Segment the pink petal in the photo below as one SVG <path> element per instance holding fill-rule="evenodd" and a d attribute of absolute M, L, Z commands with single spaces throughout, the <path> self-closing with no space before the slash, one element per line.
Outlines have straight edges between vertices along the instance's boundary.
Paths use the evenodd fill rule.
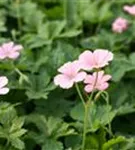
<path fill-rule="evenodd" d="M 123 7 L 124 11 L 125 11 L 132 15 L 135 15 L 135 5 L 131 6 L 126 5 Z"/>
<path fill-rule="evenodd" d="M 15 59 L 21 54 L 18 52 L 12 52 L 8 54 L 10 55 L 6 56 L 12 59 Z"/>
<path fill-rule="evenodd" d="M 19 51 L 23 49 L 22 45 L 16 45 L 13 47 L 13 51 Z"/>
<path fill-rule="evenodd" d="M 0 79 L 0 88 L 5 87 L 3 86 L 7 85 L 8 81 L 8 78 L 4 76 L 1 76 Z"/>
<path fill-rule="evenodd" d="M 0 95 L 3 95 L 8 93 L 9 92 L 9 88 L 1 88 L 0 91 Z"/>
<path fill-rule="evenodd" d="M 101 80 L 104 74 L 104 71 L 100 71 L 98 72 L 94 72 L 93 75 L 94 79 L 99 81 L 100 80 Z"/>
<path fill-rule="evenodd" d="M 112 78 L 111 75 L 104 75 L 102 78 L 102 82 L 106 82 Z"/>
<path fill-rule="evenodd" d="M 4 43 L 2 46 L 3 49 L 5 50 L 9 50 L 13 48 L 14 43 L 12 42 L 7 42 L 9 43 Z"/>
<path fill-rule="evenodd" d="M 95 50 L 93 54 L 95 62 L 95 64 L 94 64 L 96 68 L 105 67 L 103 66 L 108 65 L 108 62 L 111 61 L 112 61 L 113 57 L 113 53 L 109 52 L 108 50 L 102 49 L 99 49 Z"/>
<path fill-rule="evenodd" d="M 124 11 L 129 11 L 130 10 L 130 6 L 126 5 L 123 7 Z"/>
<path fill-rule="evenodd" d="M 112 26 L 112 30 L 117 33 L 121 33 L 127 29 L 128 27 L 128 20 L 125 19 L 121 17 L 119 17 L 113 22 Z"/>
<path fill-rule="evenodd" d="M 59 85 L 61 87 L 65 89 L 68 89 L 72 87 L 74 82 L 67 77 L 67 76 L 60 74 L 56 76 L 55 75 L 54 81 L 55 85 Z"/>
<path fill-rule="evenodd" d="M 3 49 L 0 47 L 0 59 L 5 59 L 6 57 L 6 56 Z"/>
<path fill-rule="evenodd" d="M 84 83 L 91 83 L 92 84 L 94 79 L 92 75 L 87 75 L 85 78 Z"/>
<path fill-rule="evenodd" d="M 57 70 L 61 73 L 63 73 L 67 72 L 67 71 L 69 68 L 72 62 L 68 62 L 66 63 Z"/>
<path fill-rule="evenodd" d="M 59 72 L 65 74 L 69 76 L 73 76 L 77 74 L 81 67 L 79 63 L 79 61 L 72 61 L 74 62 L 70 62 L 66 63 L 58 69 Z"/>
<path fill-rule="evenodd" d="M 85 86 L 84 90 L 88 93 L 92 92 L 93 90 L 93 86 L 89 84 Z"/>
<path fill-rule="evenodd" d="M 96 87 L 97 89 L 102 91 L 103 90 L 107 89 L 109 85 L 106 81 L 105 83 L 103 83 L 100 85 L 99 85 Z"/>
<path fill-rule="evenodd" d="M 84 72 L 79 72 L 74 79 L 75 82 L 83 81 L 85 78 L 86 77 L 86 73 Z"/>
<path fill-rule="evenodd" d="M 87 50 L 85 51 L 81 54 L 80 54 L 79 59 L 80 65 L 81 63 L 81 68 L 86 70 L 90 70 L 93 69 L 93 55 L 91 51 Z"/>

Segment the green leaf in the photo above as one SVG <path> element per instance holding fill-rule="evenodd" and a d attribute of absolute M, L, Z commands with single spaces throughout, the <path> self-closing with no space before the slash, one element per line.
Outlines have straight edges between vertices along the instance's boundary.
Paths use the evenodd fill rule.
<path fill-rule="evenodd" d="M 57 94 L 52 94 L 52 96 L 49 96 L 47 100 L 46 101 L 42 100 L 39 100 L 35 102 L 36 106 L 36 112 L 43 114 L 45 114 L 45 116 L 63 117 L 67 115 L 66 114 L 70 111 L 70 109 L 73 103 L 69 101 L 65 100 L 65 98 Z"/>
<path fill-rule="evenodd" d="M 4 128 L 0 126 L 0 138 L 7 138 L 7 135 L 4 133 L 6 132 Z"/>
<path fill-rule="evenodd" d="M 27 34 L 23 36 L 22 35 L 21 41 L 24 42 L 26 42 L 24 43 L 28 46 L 27 47 L 31 49 L 36 48 L 43 47 L 43 46 L 52 44 L 52 40 L 51 39 L 47 39 L 49 38 L 47 37 L 48 38 L 40 37 L 42 35 L 38 34 L 34 34 L 28 33 L 30 34 Z M 42 34 L 44 33 L 43 31 Z M 47 35 L 47 33 L 45 34 Z"/>
<path fill-rule="evenodd" d="M 131 53 L 129 57 L 130 62 L 134 65 L 135 65 L 135 53 Z"/>
<path fill-rule="evenodd" d="M 113 16 L 112 11 L 111 13 L 110 8 L 112 3 L 111 2 L 107 2 L 105 3 L 101 6 L 101 7 L 99 11 L 99 22 L 103 22 L 107 20 Z"/>
<path fill-rule="evenodd" d="M 63 150 L 63 146 L 61 142 L 56 141 L 52 140 L 47 140 L 45 144 L 42 146 L 42 150 Z"/>
<path fill-rule="evenodd" d="M 112 104 L 113 110 L 114 108 L 117 112 L 117 115 L 123 115 L 135 112 L 135 108 L 134 105 L 135 107 L 134 96 L 134 91 L 133 86 L 134 88 L 134 82 L 133 85 L 130 81 L 129 83 L 120 82 L 119 84 L 115 85 L 111 91 L 110 92 L 111 106 Z"/>
<path fill-rule="evenodd" d="M 72 134 L 74 134 L 74 130 L 71 128 L 69 128 L 69 124 L 66 123 L 61 120 L 63 119 L 58 118 L 50 117 L 47 119 L 42 115 L 34 114 L 29 116 L 28 115 L 27 122 L 30 123 L 34 123 L 37 127 L 40 132 L 41 132 L 41 136 L 39 136 L 39 138 L 44 137 L 44 139 L 38 139 L 38 141 L 42 142 L 40 143 L 44 143 L 45 139 L 49 139 L 51 136 L 51 139 L 55 139 L 55 140 L 61 137 L 66 136 Z"/>
<path fill-rule="evenodd" d="M 57 21 L 55 22 L 50 22 L 50 25 L 48 26 L 51 26 L 50 29 L 51 27 L 50 32 L 52 31 L 52 33 L 50 33 L 52 39 L 58 37 L 60 35 L 66 24 L 66 22 L 64 21 L 59 21 L 61 22 Z M 55 27 L 55 31 L 54 29 Z"/>
<path fill-rule="evenodd" d="M 52 58 L 50 64 L 52 66 L 53 70 L 57 70 L 55 69 L 58 68 L 66 62 L 69 61 L 71 61 L 77 58 L 80 52 L 78 48 L 75 48 L 70 44 L 63 41 L 61 43 L 60 40 L 52 51 L 52 53 L 50 57 Z"/>
<path fill-rule="evenodd" d="M 99 146 L 98 140 L 97 140 L 96 136 L 92 135 L 88 136 L 87 135 L 86 142 L 85 149 L 89 149 L 98 150 Z"/>
<path fill-rule="evenodd" d="M 6 27 L 5 27 L 3 22 L 0 22 L 0 32 L 4 32 L 7 31 Z"/>
<path fill-rule="evenodd" d="M 69 147 L 67 148 L 72 147 L 74 149 L 75 149 L 81 145 L 82 139 L 80 135 L 69 135 L 71 136 L 66 136 L 65 139 L 65 143 L 66 147 Z"/>
<path fill-rule="evenodd" d="M 10 105 L 10 104 L 5 102 L 1 102 L 0 105 L 0 116 L 1 120 L 0 118 L 0 123 L 4 125 L 10 125 L 11 122 L 15 119 L 17 114 L 16 115 L 16 111 L 13 106 L 14 105 Z"/>
<path fill-rule="evenodd" d="M 45 72 L 42 72 L 38 75 L 34 75 L 33 73 L 30 77 L 31 79 L 30 83 L 27 87 L 27 89 L 26 93 L 30 100 L 31 99 L 38 99 L 42 98 L 47 99 L 47 97 L 50 91 L 54 89 L 55 89 L 55 85 L 53 83 L 53 86 L 51 82 L 50 84 L 50 80 L 51 80 L 49 75 L 48 73 L 44 71 Z"/>
<path fill-rule="evenodd" d="M 92 104 L 91 102 L 91 105 L 89 109 L 89 118 L 88 116 L 89 124 L 89 131 L 92 131 L 93 132 L 100 128 L 101 126 L 105 126 L 106 124 L 110 123 L 115 116 L 116 114 L 116 112 L 111 109 L 113 108 L 109 105 L 100 105 Z M 76 120 L 81 121 L 83 122 L 84 114 L 84 109 L 82 104 L 79 104 L 72 109 L 70 114 L 72 118 Z"/>
<path fill-rule="evenodd" d="M 21 137 L 23 135 L 28 131 L 25 129 L 20 129 L 20 130 L 12 132 L 10 134 L 11 142 L 12 140 L 12 139 Z"/>
<path fill-rule="evenodd" d="M 129 68 L 130 66 L 131 68 L 131 65 L 127 58 L 123 55 L 119 55 L 116 57 L 115 55 L 115 58 L 112 63 L 111 69 L 112 79 L 113 80 L 117 82 L 120 81 L 120 80 L 124 75 Z"/>
<path fill-rule="evenodd" d="M 23 141 L 18 138 L 14 138 L 16 139 L 12 139 L 11 143 L 13 147 L 18 148 L 16 149 L 23 150 L 25 147 L 25 145 Z"/>
<path fill-rule="evenodd" d="M 79 12 L 78 14 L 79 8 L 79 1 L 77 0 L 72 1 L 70 0 L 65 0 L 64 2 L 63 0 L 64 6 L 64 14 L 67 24 L 67 28 L 71 29 L 71 26 L 73 28 L 77 28 L 81 23 L 81 18 L 79 16 Z"/>
<path fill-rule="evenodd" d="M 84 5 L 81 13 L 81 14 L 84 20 L 90 21 L 90 22 L 94 23 L 98 22 L 98 14 L 97 16 L 98 8 L 97 6 L 98 2 L 96 1 L 92 2 L 88 2 L 90 3 L 86 6 L 86 4 L 84 9 Z"/>
<path fill-rule="evenodd" d="M 66 31 L 59 35 L 58 37 L 61 38 L 68 38 L 77 36 L 82 33 L 82 30 L 78 30 L 74 29 L 72 30 Z"/>
<path fill-rule="evenodd" d="M 49 21 L 44 24 L 40 26 L 39 25 L 38 31 L 38 35 L 37 36 L 45 40 L 53 40 L 55 38 L 59 37 L 59 36 L 64 28 L 66 24 L 67 23 L 63 20 L 64 21 Z"/>
<path fill-rule="evenodd" d="M 23 148 L 24 150 L 24 142 L 19 139 L 19 137 L 20 137 L 26 133 L 26 130 L 22 128 L 22 127 L 24 123 L 24 117 L 18 117 L 16 113 L 16 111 L 14 107 L 15 106 L 8 103 L 2 103 L 1 101 L 0 110 L 0 118 L 1 116 L 0 123 L 1 123 L 0 126 L 0 137 L 5 139 L 14 147 L 22 150 Z"/>
<path fill-rule="evenodd" d="M 126 56 L 121 54 L 122 55 L 117 55 L 112 63 L 112 68 L 111 66 L 112 70 L 112 79 L 117 82 L 117 81 L 121 81 L 120 80 L 125 74 L 125 73 L 130 71 L 135 70 L 135 60 L 134 62 L 135 58 L 135 53 L 131 53 L 128 59 Z"/>
<path fill-rule="evenodd" d="M 17 130 L 20 130 L 24 124 L 25 119 L 24 121 L 25 118 L 23 117 L 16 117 L 13 121 L 13 123 L 10 129 L 10 132 L 13 132 Z"/>
<path fill-rule="evenodd" d="M 16 2 L 12 2 L 9 8 L 10 12 L 10 16 L 12 16 L 17 18 L 21 18 L 20 25 L 21 30 L 29 31 L 29 32 L 31 31 L 33 32 L 37 31 L 38 25 L 39 27 L 42 23 L 45 17 L 45 15 L 42 11 L 37 8 L 37 4 L 33 2 L 29 1 L 24 1 L 22 2 L 18 1 L 21 3 Z M 22 19 L 25 24 L 25 25 L 22 26 Z"/>
<path fill-rule="evenodd" d="M 117 137 L 112 139 L 107 142 L 103 145 L 102 150 L 110 150 L 110 147 L 111 149 L 114 145 L 118 145 L 120 143 L 126 142 L 126 141 L 125 137 L 121 136 L 119 136 Z"/>

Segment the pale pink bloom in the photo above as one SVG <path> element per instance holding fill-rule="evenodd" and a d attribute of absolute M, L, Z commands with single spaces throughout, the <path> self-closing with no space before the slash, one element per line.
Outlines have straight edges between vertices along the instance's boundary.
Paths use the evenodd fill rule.
<path fill-rule="evenodd" d="M 6 59 L 7 58 L 12 59 L 16 59 L 20 54 L 20 49 L 21 51 L 23 47 L 21 46 L 23 45 L 16 45 L 12 42 L 7 42 L 9 43 L 4 43 L 0 48 L 0 59 Z"/>
<path fill-rule="evenodd" d="M 111 79 L 111 76 L 109 75 L 104 75 L 104 71 L 99 71 L 101 72 L 95 72 L 91 75 L 87 75 L 84 81 L 84 83 L 88 84 L 85 86 L 85 91 L 89 93 L 93 91 L 93 90 L 97 90 L 102 91 L 108 88 L 109 85 L 107 81 Z"/>
<path fill-rule="evenodd" d="M 131 6 L 126 5 L 123 7 L 124 11 L 128 12 L 130 14 L 135 16 L 135 5 Z"/>
<path fill-rule="evenodd" d="M 82 71 L 80 71 L 81 68 L 79 62 L 77 61 L 73 61 L 75 62 L 69 62 L 65 64 L 57 70 L 62 74 L 57 74 L 59 75 L 55 76 L 54 81 L 55 85 L 59 85 L 61 88 L 68 89 L 72 87 L 74 83 L 82 81 L 85 79 L 86 73 Z"/>
<path fill-rule="evenodd" d="M 101 68 L 109 64 L 110 60 L 111 62 L 113 58 L 113 53 L 108 51 L 109 50 L 101 49 L 97 49 L 92 53 L 91 51 L 87 50 L 82 53 L 79 57 L 79 61 L 81 65 L 82 69 L 89 70 L 93 69 L 94 68 Z"/>
<path fill-rule="evenodd" d="M 8 93 L 9 92 L 9 88 L 5 87 L 8 83 L 8 81 L 7 77 L 3 76 L 0 76 L 0 95 L 3 95 Z"/>
<path fill-rule="evenodd" d="M 127 29 L 128 27 L 128 21 L 125 19 L 121 17 L 117 18 L 112 24 L 112 30 L 117 33 L 121 33 Z"/>

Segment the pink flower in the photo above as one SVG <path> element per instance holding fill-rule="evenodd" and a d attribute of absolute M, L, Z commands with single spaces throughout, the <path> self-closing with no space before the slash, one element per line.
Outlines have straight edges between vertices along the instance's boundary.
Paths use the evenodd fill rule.
<path fill-rule="evenodd" d="M 117 33 L 121 33 L 127 29 L 128 27 L 128 21 L 125 19 L 120 17 L 116 19 L 112 24 L 112 30 Z"/>
<path fill-rule="evenodd" d="M 123 7 L 124 11 L 128 12 L 130 14 L 135 16 L 135 5 L 131 6 L 126 5 Z"/>
<path fill-rule="evenodd" d="M 81 65 L 82 69 L 89 70 L 93 69 L 94 68 L 101 68 L 107 65 L 108 65 L 109 62 L 112 61 L 113 57 L 113 53 L 108 51 L 109 50 L 101 49 L 96 49 L 92 54 L 92 52 L 87 50 L 82 53 L 79 57 L 79 61 Z"/>
<path fill-rule="evenodd" d="M 109 75 L 104 75 L 104 71 L 99 71 L 101 72 L 95 72 L 91 75 L 87 75 L 84 81 L 84 83 L 88 84 L 85 86 L 85 91 L 89 93 L 93 91 L 93 90 L 97 90 L 101 91 L 107 89 L 109 85 L 107 81 L 111 79 L 111 76 Z"/>
<path fill-rule="evenodd" d="M 8 81 L 7 77 L 3 76 L 1 76 L 0 79 L 0 95 L 3 95 L 8 93 L 9 92 L 9 88 L 5 87 L 6 84 L 7 86 Z"/>
<path fill-rule="evenodd" d="M 11 59 L 15 59 L 20 55 L 20 51 L 23 47 L 20 45 L 16 45 L 12 42 L 7 42 L 9 43 L 4 43 L 0 48 L 0 59 L 4 59 L 8 58 Z"/>
<path fill-rule="evenodd" d="M 61 87 L 65 89 L 68 89 L 72 87 L 74 83 L 82 81 L 85 79 L 86 73 L 81 71 L 82 72 L 79 72 L 81 68 L 79 62 L 77 61 L 73 61 L 75 62 L 69 62 L 65 64 L 57 70 L 62 74 L 57 74 L 59 75 L 55 76 L 54 81 L 55 85 L 59 85 Z"/>

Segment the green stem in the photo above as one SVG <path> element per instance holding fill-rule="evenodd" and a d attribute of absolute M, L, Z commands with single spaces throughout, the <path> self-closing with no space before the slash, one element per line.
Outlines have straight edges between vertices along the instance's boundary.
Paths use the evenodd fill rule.
<path fill-rule="evenodd" d="M 85 111 L 84 118 L 84 122 L 83 135 L 82 148 L 82 150 L 86 150 L 85 149 L 86 135 L 87 131 L 88 117 L 88 115 L 90 103 L 92 99 L 94 92 L 93 90 L 92 92 L 87 102 L 88 103 L 85 103 L 84 107 Z"/>
<path fill-rule="evenodd" d="M 82 148 L 82 150 L 86 149 L 85 148 L 86 135 L 87 131 L 87 127 L 88 115 L 88 106 L 90 106 L 86 103 L 85 102 L 85 101 L 82 95 L 79 87 L 77 83 L 76 82 L 75 86 L 79 96 L 83 104 L 85 111 L 84 118 L 84 122 L 83 135 Z"/>
<path fill-rule="evenodd" d="M 21 71 L 17 68 L 14 68 L 17 73 L 21 76 L 22 75 Z"/>
<path fill-rule="evenodd" d="M 92 92 L 89 98 L 88 99 L 87 103 L 84 103 L 85 112 L 84 117 L 84 122 L 83 135 L 82 148 L 82 150 L 85 150 L 85 146 L 86 138 L 87 131 L 88 117 L 90 103 L 93 97 L 94 93 L 94 88 L 95 88 L 98 77 L 98 71 L 96 74 L 96 78 L 94 83 Z"/>
<path fill-rule="evenodd" d="M 89 108 L 88 110 L 89 106 L 88 104 L 85 104 L 85 107 L 83 108 L 85 108 L 84 121 L 83 135 L 82 148 L 82 150 L 85 150 L 85 148 L 86 136 L 87 130 L 88 116 L 88 112 Z"/>
<path fill-rule="evenodd" d="M 90 103 L 90 101 L 91 101 L 94 94 L 95 87 L 97 82 L 98 76 L 98 72 L 96 72 L 96 76 L 95 81 L 94 83 L 92 92 L 88 100 L 88 103 Z"/>
<path fill-rule="evenodd" d="M 76 82 L 75 86 L 79 96 L 85 108 L 85 101 L 82 95 L 79 87 L 77 83 Z"/>
<path fill-rule="evenodd" d="M 94 92 L 93 90 L 89 98 L 87 103 L 90 104 L 90 100 L 91 101 L 94 94 Z"/>
<path fill-rule="evenodd" d="M 107 92 L 105 91 L 100 91 L 98 94 L 98 98 L 100 94 L 104 99 L 108 107 L 109 105 L 109 96 Z M 108 129 L 106 129 L 110 135 L 111 136 L 113 137 L 114 136 L 112 130 L 111 123 L 110 122 L 110 118 L 108 114 L 109 121 L 108 125 Z"/>
<path fill-rule="evenodd" d="M 108 127 L 108 129 L 111 137 L 112 136 L 113 138 L 113 134 L 110 120 L 110 116 L 108 115 L 109 120 Z M 104 93 L 106 96 L 106 98 L 105 98 L 107 106 L 109 106 L 109 97 L 108 93 L 104 91 Z"/>

